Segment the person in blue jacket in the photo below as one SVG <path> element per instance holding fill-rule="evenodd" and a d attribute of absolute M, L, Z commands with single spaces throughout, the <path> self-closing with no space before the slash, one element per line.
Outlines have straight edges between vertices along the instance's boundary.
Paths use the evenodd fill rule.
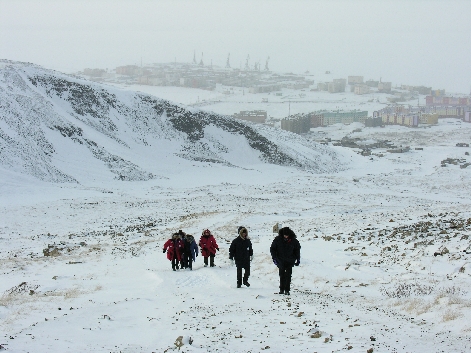
<path fill-rule="evenodd" d="M 194 262 L 199 253 L 198 247 L 193 236 L 190 234 L 185 234 L 184 237 L 184 249 L 182 262 L 183 268 L 188 268 L 192 271 L 192 262 Z"/>
<path fill-rule="evenodd" d="M 280 288 L 279 294 L 284 294 L 289 295 L 291 282 L 292 270 L 293 265 L 298 267 L 300 263 L 300 251 L 301 247 L 299 242 L 296 238 L 296 234 L 288 227 L 284 227 L 279 230 L 278 234 L 273 241 L 271 245 L 270 250 L 273 262 L 279 269 L 280 284 L 279 288 Z"/>

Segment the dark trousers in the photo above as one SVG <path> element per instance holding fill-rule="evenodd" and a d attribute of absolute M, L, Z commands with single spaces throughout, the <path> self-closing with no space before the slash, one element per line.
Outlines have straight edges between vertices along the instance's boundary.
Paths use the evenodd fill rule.
<path fill-rule="evenodd" d="M 186 252 L 183 256 L 182 260 L 182 264 L 183 268 L 188 268 L 192 269 L 192 264 L 193 260 L 191 254 L 191 253 L 186 254 Z"/>
<path fill-rule="evenodd" d="M 237 267 L 237 284 L 240 285 L 243 283 L 247 282 L 250 275 L 250 266 L 246 266 L 248 267 Z M 244 268 L 244 272 L 243 281 L 242 280 L 242 271 Z"/>
<path fill-rule="evenodd" d="M 179 263 L 178 259 L 174 258 L 172 261 L 172 269 L 175 270 L 175 269 L 179 269 Z"/>
<path fill-rule="evenodd" d="M 290 290 L 291 279 L 292 273 L 292 268 L 291 266 L 287 266 L 285 267 L 281 267 L 279 268 L 280 286 L 280 292 L 289 292 Z"/>
<path fill-rule="evenodd" d="M 209 258 L 210 263 L 210 267 L 214 267 L 215 266 L 214 263 L 214 259 L 215 255 L 214 254 L 210 254 Z M 204 257 L 204 264 L 207 265 L 208 265 L 208 257 Z"/>

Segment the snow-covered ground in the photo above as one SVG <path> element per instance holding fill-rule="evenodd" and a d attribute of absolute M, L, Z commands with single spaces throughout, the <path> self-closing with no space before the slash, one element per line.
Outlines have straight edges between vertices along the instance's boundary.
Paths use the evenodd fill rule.
<path fill-rule="evenodd" d="M 0 316 L 0 348 L 9 352 L 169 352 L 178 350 L 174 342 L 182 335 L 181 352 L 413 352 L 471 352 L 471 263 L 471 177 L 471 167 L 460 168 L 471 161 L 468 148 L 455 147 L 458 142 L 470 143 L 471 125 L 447 118 L 436 126 L 413 129 L 395 126 L 358 129 L 359 125 L 333 125 L 313 133 L 338 140 L 347 135 L 369 141 L 382 140 L 412 147 L 408 153 L 389 153 L 384 150 L 374 150 L 371 156 L 361 156 L 353 149 L 331 146 L 347 169 L 336 173 L 314 173 L 290 167 L 253 163 L 249 169 L 209 163 L 189 165 L 173 174 L 169 168 L 160 178 L 143 181 L 104 181 L 83 175 L 80 184 L 48 183 L 3 169 L 0 178 L 0 228 L 1 249 Z M 216 255 L 216 268 L 203 267 L 202 257 L 198 257 L 193 269 L 174 272 L 161 247 L 172 233 L 181 229 L 198 239 L 205 228 L 212 230 L 221 249 Z M 269 248 L 274 236 L 272 229 L 276 222 L 294 229 L 301 244 L 301 265 L 294 268 L 291 296 L 278 295 L 278 272 L 270 257 Z M 236 289 L 236 270 L 227 258 L 229 245 L 241 225 L 248 228 L 254 250 L 249 288 Z M 166 165 L 179 164 L 178 158 L 169 156 Z M 181 92 L 175 89 L 175 102 Z M 448 158 L 456 163 L 441 163 Z"/>

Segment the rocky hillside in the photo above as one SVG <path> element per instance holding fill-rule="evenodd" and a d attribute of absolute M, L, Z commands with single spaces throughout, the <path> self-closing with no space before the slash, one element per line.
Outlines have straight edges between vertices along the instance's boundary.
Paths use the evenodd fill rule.
<path fill-rule="evenodd" d="M 191 161 L 191 163 L 215 163 L 226 166 L 246 168 L 259 163 L 267 163 L 304 169 L 319 173 L 336 171 L 343 168 L 340 158 L 328 147 L 309 142 L 299 136 L 276 129 L 248 123 L 228 117 L 187 108 L 149 95 L 121 90 L 39 67 L 35 65 L 1 60 L 0 65 L 0 167 L 18 173 L 29 175 L 44 181 L 55 182 L 80 182 L 80 176 L 84 173 L 106 179 L 140 181 L 165 176 L 164 166 Z"/>

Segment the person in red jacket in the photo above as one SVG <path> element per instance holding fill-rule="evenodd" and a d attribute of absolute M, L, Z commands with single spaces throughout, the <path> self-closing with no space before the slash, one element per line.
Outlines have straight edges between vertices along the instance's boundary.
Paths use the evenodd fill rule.
<path fill-rule="evenodd" d="M 167 259 L 171 261 L 173 271 L 179 270 L 179 264 L 182 259 L 184 244 L 179 234 L 180 233 L 174 233 L 171 239 L 168 239 L 164 245 L 163 249 L 163 253 L 167 252 Z"/>
<path fill-rule="evenodd" d="M 204 259 L 204 266 L 207 267 L 208 265 L 208 256 L 210 259 L 210 267 L 214 267 L 215 266 L 214 262 L 214 258 L 217 250 L 219 252 L 219 248 L 214 237 L 209 230 L 210 229 L 205 229 L 203 232 L 201 237 L 199 241 L 199 245 L 201 249 L 201 253 Z"/>

